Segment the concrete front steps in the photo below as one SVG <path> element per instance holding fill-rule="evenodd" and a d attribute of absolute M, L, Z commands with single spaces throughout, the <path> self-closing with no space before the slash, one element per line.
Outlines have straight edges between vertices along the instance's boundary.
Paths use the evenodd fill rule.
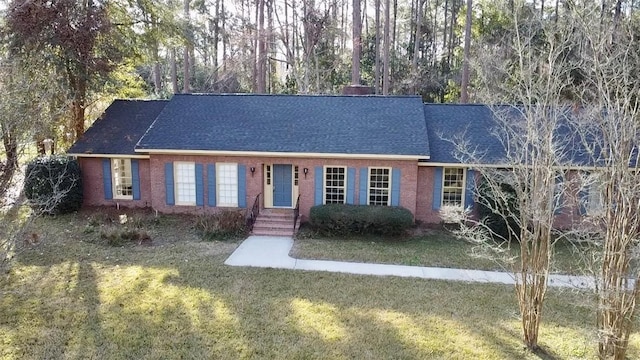
<path fill-rule="evenodd" d="M 259 214 L 254 224 L 252 234 L 260 236 L 285 236 L 290 237 L 295 234 L 296 226 L 294 226 L 294 209 L 261 209 Z"/>

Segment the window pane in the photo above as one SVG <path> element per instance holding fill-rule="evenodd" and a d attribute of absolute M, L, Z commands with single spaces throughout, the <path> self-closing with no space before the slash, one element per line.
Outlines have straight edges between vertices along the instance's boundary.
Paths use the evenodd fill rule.
<path fill-rule="evenodd" d="M 369 205 L 381 205 L 388 206 L 390 203 L 390 168 L 369 168 Z"/>
<path fill-rule="evenodd" d="M 444 168 L 442 198 L 442 206 L 463 206 L 462 202 L 464 189 L 464 168 Z"/>
<path fill-rule="evenodd" d="M 132 189 L 131 160 L 129 159 L 113 159 L 112 162 L 113 184 L 114 197 L 121 199 L 132 199 L 133 194 Z"/>
<path fill-rule="evenodd" d="M 336 203 L 345 203 L 345 190 L 346 178 L 345 174 L 347 169 L 343 167 L 326 167 L 325 170 L 325 204 Z"/>
<path fill-rule="evenodd" d="M 217 186 L 218 206 L 237 206 L 238 193 L 237 164 L 218 163 L 217 166 Z"/>
<path fill-rule="evenodd" d="M 196 200 L 195 170 L 195 163 L 176 162 L 175 165 L 175 180 L 176 202 L 179 204 L 188 205 L 195 204 Z"/>

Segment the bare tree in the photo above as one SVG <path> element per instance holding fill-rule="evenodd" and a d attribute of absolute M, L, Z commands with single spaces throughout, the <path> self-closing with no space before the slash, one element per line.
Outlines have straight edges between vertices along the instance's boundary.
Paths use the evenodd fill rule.
<path fill-rule="evenodd" d="M 583 105 L 581 127 L 584 147 L 595 165 L 591 175 L 598 180 L 586 183 L 584 193 L 595 193 L 595 197 L 585 196 L 582 200 L 587 202 L 586 206 L 596 205 L 598 209 L 583 219 L 592 241 L 600 246 L 600 262 L 597 271 L 597 295 L 598 299 L 597 320 L 599 335 L 598 351 L 601 358 L 625 359 L 630 334 L 633 330 L 637 312 L 636 303 L 640 295 L 640 288 L 637 283 L 639 273 L 638 258 L 640 251 L 640 218 L 637 213 L 640 208 L 640 186 L 638 148 L 640 141 L 640 104 L 637 95 L 640 91 L 640 83 L 637 72 L 640 61 L 639 49 L 633 40 L 636 36 L 630 20 L 619 19 L 595 32 L 592 25 L 597 11 L 592 9 L 571 15 L 576 31 L 583 35 L 580 57 L 583 62 L 580 68 L 583 80 L 577 97 Z M 588 204 L 590 198 L 600 200 L 600 204 Z"/>
<path fill-rule="evenodd" d="M 524 343 L 531 350 L 538 350 L 538 336 L 554 244 L 557 239 L 554 235 L 554 214 L 562 207 L 561 194 L 558 190 L 558 179 L 568 181 L 558 169 L 568 168 L 571 155 L 565 136 L 558 136 L 571 106 L 563 102 L 564 91 L 572 85 L 570 68 L 566 61 L 565 50 L 571 39 L 562 38 L 563 29 L 549 28 L 548 24 L 535 20 L 524 26 L 514 26 L 510 49 L 494 48 L 495 53 L 488 51 L 478 62 L 478 73 L 481 87 L 487 91 L 479 94 L 484 101 L 490 103 L 518 103 L 518 106 L 496 106 L 492 108 L 495 121 L 492 125 L 495 142 L 500 145 L 501 155 L 488 154 L 461 135 L 454 140 L 462 163 L 489 164 L 494 165 L 476 168 L 478 183 L 476 194 L 476 203 L 502 218 L 506 231 L 500 233 L 485 219 L 478 220 L 468 211 L 461 217 L 459 235 L 477 244 L 478 248 L 500 260 L 514 274 L 516 295 L 520 311 Z M 505 250 L 515 243 L 519 248 L 518 257 L 513 258 L 511 252 Z M 516 17 L 514 24 L 520 23 Z"/>
<path fill-rule="evenodd" d="M 41 239 L 41 234 L 29 232 L 29 225 L 37 218 L 45 214 L 53 214 L 57 213 L 59 205 L 69 202 L 69 197 L 75 191 L 76 196 L 73 201 L 78 208 L 81 203 L 81 179 L 78 165 L 76 161 L 72 161 L 60 156 L 52 156 L 36 163 L 31 163 L 29 167 L 33 164 L 43 171 L 26 171 L 24 183 L 33 185 L 40 190 L 46 189 L 25 202 L 22 196 L 14 197 L 14 203 L 6 204 L 6 197 L 0 198 L 0 212 L 3 216 L 0 220 L 0 270 L 4 270 L 9 267 L 12 259 L 19 253 L 30 246 L 38 244 Z M 25 217 L 19 215 L 20 209 L 24 204 L 32 207 L 29 216 Z M 21 185 L 15 184 L 18 189 Z M 42 176 L 45 172 L 48 176 Z"/>

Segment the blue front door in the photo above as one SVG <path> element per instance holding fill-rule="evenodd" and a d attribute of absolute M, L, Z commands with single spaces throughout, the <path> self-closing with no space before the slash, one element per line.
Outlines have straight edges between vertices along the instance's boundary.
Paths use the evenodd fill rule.
<path fill-rule="evenodd" d="M 273 205 L 277 207 L 292 207 L 292 165 L 274 164 L 273 167 Z"/>

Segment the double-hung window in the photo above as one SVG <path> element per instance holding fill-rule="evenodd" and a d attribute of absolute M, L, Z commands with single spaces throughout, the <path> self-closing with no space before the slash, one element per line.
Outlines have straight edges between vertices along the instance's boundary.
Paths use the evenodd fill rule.
<path fill-rule="evenodd" d="M 324 204 L 344 204 L 346 199 L 346 184 L 347 180 L 346 167 L 326 166 L 324 170 Z"/>
<path fill-rule="evenodd" d="M 369 180 L 368 197 L 368 205 L 381 205 L 388 206 L 390 205 L 391 175 L 391 168 L 376 168 L 370 167 L 368 176 Z"/>
<path fill-rule="evenodd" d="M 605 208 L 604 200 L 605 186 L 603 183 L 602 176 L 601 174 L 591 174 L 588 178 L 588 190 L 587 205 L 586 209 L 588 215 L 593 216 L 598 216 L 602 215 Z"/>
<path fill-rule="evenodd" d="M 174 162 L 174 168 L 176 205 L 196 205 L 196 190 L 195 167 L 195 163 L 191 162 Z"/>
<path fill-rule="evenodd" d="M 116 199 L 133 199 L 133 185 L 132 180 L 131 159 L 116 158 L 111 161 L 112 168 L 113 184 L 113 197 Z"/>
<path fill-rule="evenodd" d="M 462 207 L 464 203 L 465 172 L 464 168 L 444 168 L 442 190 L 442 206 L 457 207 Z"/>
<path fill-rule="evenodd" d="M 217 206 L 228 207 L 238 207 L 238 165 L 234 163 L 217 163 L 216 168 Z"/>

